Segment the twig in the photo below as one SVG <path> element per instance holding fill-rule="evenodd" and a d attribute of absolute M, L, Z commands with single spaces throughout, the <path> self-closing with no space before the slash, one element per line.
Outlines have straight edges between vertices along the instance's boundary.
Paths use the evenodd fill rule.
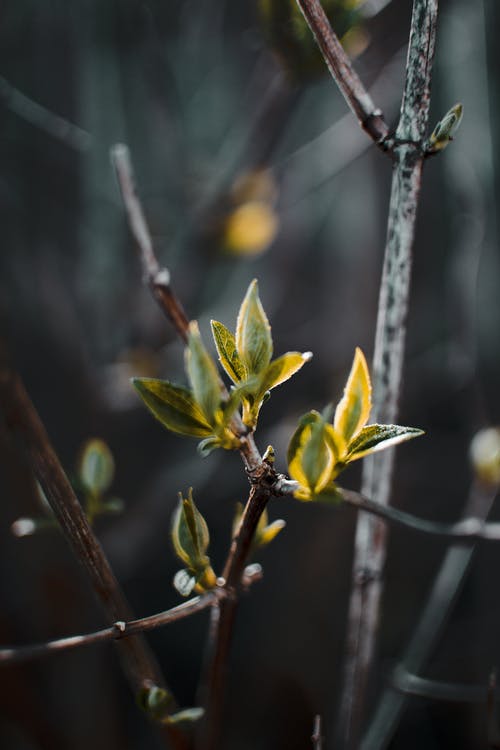
<path fill-rule="evenodd" d="M 33 126 L 45 132 L 69 146 L 79 151 L 87 151 L 92 145 L 92 137 L 90 133 L 51 111 L 32 99 L 16 88 L 6 79 L 0 75 L 0 101 L 15 114 Z"/>
<path fill-rule="evenodd" d="M 432 586 L 427 602 L 413 631 L 411 640 L 402 659 L 402 667 L 410 673 L 417 674 L 423 667 L 443 627 L 450 610 L 457 599 L 472 558 L 474 547 L 466 547 L 454 545 L 447 552 Z M 361 746 L 363 750 L 381 750 L 387 746 L 397 725 L 405 703 L 405 695 L 389 686 L 384 692 Z M 464 517 L 471 515 L 482 521 L 486 520 L 492 508 L 498 490 L 497 486 L 489 488 L 473 482 L 464 511 Z"/>
<path fill-rule="evenodd" d="M 406 320 L 409 297 L 412 252 L 424 154 L 423 146 L 429 113 L 430 87 L 437 17 L 438 0 L 414 0 L 404 91 L 397 131 L 393 148 L 394 168 L 389 210 L 387 238 L 379 301 L 373 365 L 374 393 L 374 420 L 383 423 L 395 422 L 401 386 Z M 380 522 L 365 513 L 359 515 L 356 532 L 353 577 L 347 629 L 348 637 L 346 665 L 340 719 L 340 734 L 343 748 L 357 747 L 364 717 L 366 687 L 371 668 L 378 624 L 382 584 L 381 574 L 386 554 L 386 530 Z M 362 493 L 380 504 L 388 505 L 393 469 L 393 454 L 391 450 L 375 460 L 369 459 L 364 463 Z"/>
<path fill-rule="evenodd" d="M 370 95 L 359 78 L 333 29 L 328 20 L 319 0 L 296 0 L 313 34 L 331 73 L 346 101 L 363 129 L 382 149 L 386 150 L 385 142 L 389 135 L 389 127 L 385 121 L 381 110 L 376 107 Z"/>
<path fill-rule="evenodd" d="M 343 489 L 339 491 L 344 502 L 362 511 L 385 520 L 428 535 L 443 537 L 453 542 L 468 544 L 473 544 L 477 541 L 500 541 L 500 523 L 486 523 L 484 519 L 476 516 L 463 517 L 460 521 L 452 523 L 443 523 L 423 519 L 390 506 L 384 505 L 369 499 L 358 493 Z"/>
<path fill-rule="evenodd" d="M 170 274 L 167 268 L 161 268 L 154 252 L 152 241 L 141 204 L 137 196 L 128 146 L 122 144 L 116 144 L 111 150 L 111 160 L 115 169 L 128 219 L 130 229 L 138 248 L 143 272 L 143 277 L 160 307 L 170 320 L 183 341 L 187 342 L 187 336 L 189 321 L 179 300 L 172 290 L 170 282 Z"/>
<path fill-rule="evenodd" d="M 445 682 L 423 678 L 408 671 L 399 666 L 394 675 L 392 684 L 397 691 L 407 695 L 412 695 L 438 701 L 480 703 L 486 704 L 489 698 L 495 699 L 497 692 L 494 685 L 492 688 L 486 684 L 478 685 Z"/>
<path fill-rule="evenodd" d="M 317 714 L 314 718 L 313 729 L 313 733 L 311 737 L 313 750 L 322 750 L 323 746 L 322 727 L 322 722 L 321 715 Z"/>
<path fill-rule="evenodd" d="M 9 428 L 22 439 L 32 468 L 75 555 L 83 567 L 109 623 L 133 619 L 132 613 L 100 545 L 93 532 L 57 457 L 42 423 L 19 377 L 11 368 L 7 359 L 7 354 L 0 343 L 0 405 Z M 140 691 L 153 685 L 164 686 L 164 681 L 155 659 L 142 637 L 136 636 L 119 644 L 119 652 L 124 670 L 135 695 Z M 179 750 L 184 750 L 185 742 L 177 728 L 166 725 L 161 731 L 165 733 L 165 741 Z"/>
<path fill-rule="evenodd" d="M 57 639 L 40 644 L 0 649 L 0 666 L 28 661 L 50 655 L 54 653 L 92 645 L 99 643 L 119 640 L 133 636 L 137 634 L 162 627 L 170 623 L 178 621 L 204 610 L 229 596 L 229 589 L 219 587 L 200 596 L 195 597 L 177 606 L 159 613 L 135 620 L 114 622 L 112 626 L 91 633 Z M 260 566 L 245 570 L 241 584 L 246 588 L 262 577 Z"/>
<path fill-rule="evenodd" d="M 237 598 L 231 597 L 213 607 L 210 631 L 208 665 L 204 682 L 205 702 L 205 715 L 200 736 L 200 747 L 204 750 L 216 750 L 219 746 L 219 739 L 224 697 L 224 689 L 231 638 L 237 605 Z M 255 530 L 272 492 L 262 477 L 252 488 L 238 528 L 232 542 L 224 570 L 225 587 L 231 591 L 239 579 L 250 549 Z M 266 465 L 263 461 L 263 470 Z"/>

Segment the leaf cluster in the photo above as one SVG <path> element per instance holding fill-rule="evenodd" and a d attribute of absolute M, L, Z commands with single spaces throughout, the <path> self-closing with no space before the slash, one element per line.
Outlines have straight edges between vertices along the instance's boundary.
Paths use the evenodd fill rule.
<path fill-rule="evenodd" d="M 300 484 L 294 494 L 297 499 L 308 501 L 322 496 L 336 495 L 335 480 L 348 464 L 363 457 L 423 434 L 422 430 L 395 425 L 366 424 L 371 410 L 371 383 L 367 364 L 361 349 L 357 348 L 351 370 L 342 397 L 335 410 L 333 422 L 329 422 L 333 411 L 330 405 L 321 413 L 311 410 L 302 417 L 290 441 L 288 451 L 288 466 L 290 476 Z"/>
<path fill-rule="evenodd" d="M 204 456 L 216 448 L 237 449 L 241 446 L 241 420 L 247 430 L 255 430 L 261 407 L 272 389 L 289 379 L 312 357 L 310 353 L 289 352 L 272 361 L 273 345 L 270 326 L 259 297 L 255 279 L 250 285 L 240 308 L 234 336 L 221 322 L 212 321 L 212 331 L 220 362 L 234 384 L 228 393 L 219 377 L 216 365 L 204 345 L 196 321 L 190 324 L 185 357 L 185 367 L 190 387 L 179 386 L 164 380 L 148 378 L 134 378 L 133 384 L 146 405 L 156 418 L 171 431 L 184 435 L 202 438 L 198 448 Z M 240 425 L 235 417 L 241 406 L 242 411 Z"/>

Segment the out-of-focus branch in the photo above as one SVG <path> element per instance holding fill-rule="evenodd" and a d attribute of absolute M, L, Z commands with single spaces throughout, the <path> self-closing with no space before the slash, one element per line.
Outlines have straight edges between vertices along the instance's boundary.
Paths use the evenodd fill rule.
<path fill-rule="evenodd" d="M 128 621 L 117 621 L 110 627 L 86 634 L 61 638 L 39 644 L 26 646 L 0 649 L 0 666 L 27 661 L 56 653 L 99 643 L 119 640 L 133 636 L 139 633 L 159 628 L 185 618 L 202 611 L 229 596 L 229 589 L 219 587 L 200 596 L 195 597 L 177 606 L 165 611 L 139 619 Z M 241 583 L 246 588 L 263 576 L 260 566 L 249 566 L 244 572 Z"/>
<path fill-rule="evenodd" d="M 353 67 L 337 36 L 331 26 L 319 0 L 297 0 L 297 3 L 314 35 L 330 71 L 346 101 L 363 129 L 382 149 L 386 150 L 385 141 L 389 135 L 389 127 L 385 121 L 381 110 L 377 108 Z"/>
<path fill-rule="evenodd" d="M 432 585 L 430 593 L 412 635 L 411 640 L 402 658 L 400 668 L 416 676 L 423 667 L 443 628 L 450 611 L 458 597 L 473 555 L 474 547 L 453 545 L 447 552 Z M 380 750 L 387 747 L 396 728 L 406 701 L 405 694 L 389 686 L 385 689 L 361 746 L 363 750 Z M 499 487 L 489 487 L 473 482 L 464 511 L 464 519 L 471 515 L 484 523 L 491 511 Z"/>
<path fill-rule="evenodd" d="M 40 484 L 59 523 L 76 557 L 83 567 L 109 623 L 134 619 L 130 608 L 113 573 L 103 550 L 93 532 L 58 459 L 43 425 L 28 395 L 20 378 L 10 365 L 7 353 L 0 342 L 0 408 L 9 429 L 22 440 L 35 476 Z M 164 681 L 155 659 L 144 640 L 138 635 L 119 644 L 119 652 L 124 670 L 135 695 L 154 685 L 164 686 Z M 179 750 L 185 749 L 185 741 L 177 728 L 165 726 L 165 741 Z"/>
<path fill-rule="evenodd" d="M 455 523 L 443 523 L 423 519 L 390 506 L 378 503 L 358 493 L 347 490 L 340 490 L 340 495 L 345 503 L 381 519 L 427 535 L 442 537 L 452 542 L 467 544 L 473 544 L 477 541 L 500 541 L 500 523 L 493 522 L 487 523 L 483 518 L 476 516 L 465 517 Z"/>
<path fill-rule="evenodd" d="M 140 201 L 137 195 L 128 146 L 121 144 L 116 144 L 111 150 L 111 160 L 115 169 L 128 219 L 129 226 L 137 246 L 142 267 L 144 281 L 148 286 L 163 312 L 167 315 L 182 340 L 186 343 L 189 322 L 182 305 L 172 289 L 170 282 L 170 274 L 167 268 L 160 266 L 155 254 L 151 237 Z"/>
<path fill-rule="evenodd" d="M 387 237 L 379 300 L 373 364 L 374 398 L 373 420 L 382 423 L 394 423 L 396 419 L 401 388 L 407 313 L 409 301 L 412 254 L 424 156 L 424 147 L 429 111 L 431 75 L 434 52 L 438 5 L 437 0 L 414 0 L 404 89 L 399 122 L 393 147 L 394 166 L 389 211 Z M 341 747 L 354 748 L 358 746 L 364 720 L 366 691 L 374 654 L 382 589 L 382 571 L 386 554 L 386 527 L 370 515 L 361 513 L 357 521 L 352 586 L 347 628 L 348 638 L 346 663 L 340 720 Z M 382 505 L 388 505 L 393 471 L 393 451 L 388 451 L 380 457 L 370 458 L 364 463 L 362 493 Z"/>
<path fill-rule="evenodd" d="M 313 750 L 322 750 L 323 746 L 322 727 L 322 720 L 321 715 L 316 715 L 314 719 L 313 728 L 313 733 L 311 737 Z"/>

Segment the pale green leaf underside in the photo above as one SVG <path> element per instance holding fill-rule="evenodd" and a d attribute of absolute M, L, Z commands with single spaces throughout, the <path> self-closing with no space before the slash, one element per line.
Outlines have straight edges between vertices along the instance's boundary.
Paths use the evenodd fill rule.
<path fill-rule="evenodd" d="M 363 457 L 424 434 L 422 430 L 414 428 L 396 425 L 386 425 L 372 424 L 363 428 L 359 434 L 349 445 L 347 459 L 349 462 Z"/>
<path fill-rule="evenodd" d="M 165 427 L 174 432 L 185 435 L 202 438 L 211 435 L 213 431 L 210 425 L 188 389 L 175 385 L 163 380 L 148 378 L 135 378 L 132 382 L 139 394 L 150 411 Z"/>
<path fill-rule="evenodd" d="M 234 335 L 220 322 L 213 320 L 211 322 L 213 336 L 221 365 L 232 380 L 236 384 L 245 379 L 247 374 L 236 348 L 236 343 Z"/>

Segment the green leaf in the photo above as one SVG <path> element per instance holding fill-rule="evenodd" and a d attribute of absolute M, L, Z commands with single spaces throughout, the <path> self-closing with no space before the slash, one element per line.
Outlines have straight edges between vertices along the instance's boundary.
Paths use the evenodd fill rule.
<path fill-rule="evenodd" d="M 140 708 L 150 716 L 154 721 L 166 721 L 169 709 L 173 706 L 174 702 L 173 696 L 166 690 L 155 685 L 142 689 L 137 696 L 137 702 Z"/>
<path fill-rule="evenodd" d="M 166 723 L 175 725 L 182 724 L 191 724 L 200 720 L 204 714 L 204 709 L 200 707 L 194 707 L 185 709 L 169 715 L 166 719 Z"/>
<path fill-rule="evenodd" d="M 307 352 L 303 353 L 297 352 L 289 352 L 274 360 L 270 363 L 262 379 L 260 386 L 261 392 L 265 392 L 272 389 L 286 381 L 294 375 L 307 362 L 312 358 L 312 352 Z"/>
<path fill-rule="evenodd" d="M 238 353 L 236 347 L 236 343 L 234 335 L 220 322 L 213 320 L 211 322 L 212 332 L 221 365 L 235 384 L 245 380 L 247 373 Z"/>
<path fill-rule="evenodd" d="M 253 280 L 248 289 L 239 311 L 238 315 L 236 333 L 236 347 L 239 355 L 249 375 L 258 374 L 265 370 L 269 364 L 272 356 L 273 347 L 270 326 L 259 297 L 257 281 Z"/>
<path fill-rule="evenodd" d="M 206 553 L 210 539 L 207 524 L 195 504 L 192 497 L 192 490 L 190 487 L 187 500 L 179 494 L 179 503 L 173 516 L 171 536 L 175 551 L 178 557 L 195 571 L 205 568 L 208 564 Z"/>
<path fill-rule="evenodd" d="M 346 462 L 354 461 L 368 455 L 424 434 L 420 429 L 395 425 L 385 425 L 374 424 L 364 427 L 361 431 L 349 445 Z"/>
<path fill-rule="evenodd" d="M 344 390 L 344 394 L 336 409 L 334 421 L 334 427 L 344 438 L 347 444 L 356 435 L 367 422 L 371 408 L 371 385 L 369 373 L 365 358 L 360 348 L 356 348 L 353 364 Z"/>
<path fill-rule="evenodd" d="M 327 426 L 318 412 L 312 411 L 303 416 L 298 427 L 291 439 L 288 451 L 288 462 L 290 476 L 300 483 L 300 488 L 295 494 L 296 499 L 311 500 L 314 495 L 321 492 L 331 481 L 337 457 L 332 448 L 331 439 L 327 430 Z"/>
<path fill-rule="evenodd" d="M 197 323 L 193 321 L 189 325 L 188 344 L 186 351 L 186 369 L 195 399 L 202 411 L 208 423 L 213 426 L 216 421 L 216 413 L 220 410 L 221 400 L 221 385 L 215 364 L 203 345 Z"/>
<path fill-rule="evenodd" d="M 86 490 L 96 495 L 101 495 L 110 487 L 114 474 L 114 462 L 113 457 L 109 448 L 104 441 L 97 439 L 92 439 L 85 443 L 81 455 L 79 466 L 79 477 Z"/>
<path fill-rule="evenodd" d="M 189 390 L 162 380 L 149 378 L 134 378 L 132 382 L 145 404 L 157 419 L 170 430 L 180 434 L 196 437 L 205 437 L 212 434 L 212 428 Z"/>
<path fill-rule="evenodd" d="M 463 114 L 463 107 L 461 103 L 456 103 L 437 124 L 429 139 L 429 149 L 434 152 L 442 150 L 446 147 L 453 138 L 461 123 Z"/>

